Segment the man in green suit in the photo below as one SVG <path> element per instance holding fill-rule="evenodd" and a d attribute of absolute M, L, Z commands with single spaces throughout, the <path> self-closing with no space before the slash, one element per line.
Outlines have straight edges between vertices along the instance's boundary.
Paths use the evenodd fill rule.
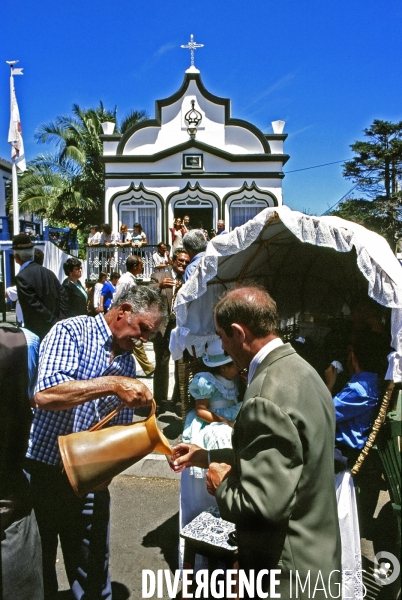
<path fill-rule="evenodd" d="M 216 497 L 221 517 L 236 524 L 240 567 L 247 572 L 277 569 L 276 579 L 281 583 L 275 590 L 283 598 L 316 598 L 341 597 L 341 552 L 334 482 L 334 466 L 333 457 L 335 422 L 333 402 L 327 388 L 314 369 L 297 354 L 290 344 L 283 344 L 277 334 L 279 322 L 276 304 L 266 291 L 256 287 L 246 287 L 229 291 L 215 306 L 215 322 L 217 334 L 221 337 L 223 349 L 230 355 L 240 371 L 248 371 L 248 386 L 241 409 L 235 422 L 232 441 L 233 451 L 224 450 L 206 451 L 190 444 L 179 444 L 175 451 L 175 467 L 194 465 L 208 467 L 207 490 Z M 269 590 L 269 574 L 263 577 L 263 591 Z"/>

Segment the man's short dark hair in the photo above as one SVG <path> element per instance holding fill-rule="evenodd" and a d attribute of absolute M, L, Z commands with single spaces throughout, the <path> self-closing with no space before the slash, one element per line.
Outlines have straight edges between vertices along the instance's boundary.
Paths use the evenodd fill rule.
<path fill-rule="evenodd" d="M 387 355 L 391 352 L 391 348 L 387 340 L 383 334 L 366 329 L 358 331 L 355 335 L 351 345 L 359 366 L 362 371 L 377 373 L 380 377 L 384 377 L 387 366 Z"/>
<path fill-rule="evenodd" d="M 132 271 L 134 267 L 138 266 L 139 263 L 143 261 L 142 260 L 140 256 L 135 255 L 131 255 L 127 258 L 126 263 L 126 268 L 128 272 L 131 272 Z"/>
<path fill-rule="evenodd" d="M 44 261 L 44 252 L 40 249 L 36 247 L 34 249 L 34 262 L 42 266 Z"/>
<path fill-rule="evenodd" d="M 112 232 L 112 226 L 109 224 L 102 224 L 102 226 L 101 226 L 103 230 L 106 235 L 110 235 Z"/>
<path fill-rule="evenodd" d="M 178 255 L 182 253 L 183 253 L 187 254 L 187 250 L 186 252 L 185 248 L 179 247 L 178 249 L 177 247 L 173 254 L 172 259 L 173 261 L 177 260 Z"/>
<path fill-rule="evenodd" d="M 98 231 L 99 229 L 98 225 L 90 225 L 90 229 L 95 229 L 95 231 Z"/>
<path fill-rule="evenodd" d="M 68 258 L 63 265 L 63 269 L 65 274 L 67 276 L 73 271 L 75 267 L 82 267 L 82 264 L 80 260 L 76 258 Z"/>
<path fill-rule="evenodd" d="M 120 277 L 120 273 L 118 272 L 112 272 L 110 276 L 110 280 L 115 279 L 119 279 Z"/>
<path fill-rule="evenodd" d="M 214 310 L 215 319 L 218 326 L 231 338 L 233 334 L 231 326 L 234 323 L 244 324 L 256 338 L 262 338 L 267 336 L 272 333 L 276 334 L 279 328 L 279 318 L 275 302 L 265 289 L 254 286 L 249 286 L 242 288 L 237 288 L 226 293 L 218 302 Z"/>
<path fill-rule="evenodd" d="M 183 238 L 182 241 L 184 248 L 194 253 L 197 253 L 205 251 L 207 244 L 204 234 L 201 230 L 193 229 L 186 233 Z"/>

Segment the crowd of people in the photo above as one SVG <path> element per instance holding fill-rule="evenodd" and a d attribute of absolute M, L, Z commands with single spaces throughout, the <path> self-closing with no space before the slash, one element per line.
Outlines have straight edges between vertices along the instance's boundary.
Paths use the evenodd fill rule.
<path fill-rule="evenodd" d="M 109 247 L 113 246 L 124 247 L 130 247 L 141 248 L 142 244 L 147 244 L 147 237 L 139 222 L 133 224 L 133 231 L 130 233 L 126 224 L 122 224 L 118 233 L 112 231 L 112 226 L 109 224 L 102 224 L 99 229 L 99 225 L 90 225 L 90 233 L 87 242 L 88 246 L 104 246 Z"/>
<path fill-rule="evenodd" d="M 144 245 L 148 244 L 147 236 L 142 227 L 141 223 L 135 222 L 131 234 L 125 222 L 121 224 L 119 233 L 113 232 L 111 224 L 93 225 L 90 226 L 90 232 L 87 241 L 88 246 L 106 246 L 129 247 L 140 248 Z M 225 227 L 225 223 L 222 219 L 217 221 L 217 230 L 212 229 L 209 233 L 203 226 L 203 222 L 199 222 L 197 227 L 190 226 L 190 217 L 186 214 L 183 218 L 179 217 L 174 218 L 172 227 L 169 229 L 171 237 L 170 242 L 171 254 L 178 247 L 182 247 L 182 241 L 185 234 L 194 229 L 201 230 L 207 241 L 216 236 L 227 233 Z"/>
<path fill-rule="evenodd" d="M 112 599 L 109 566 L 110 495 L 107 487 L 77 498 L 63 470 L 57 442 L 58 436 L 86 430 L 123 402 L 124 406 L 111 424 L 131 423 L 134 409 L 149 406 L 155 398 L 158 414 L 167 408 L 169 383 L 170 335 L 177 322 L 174 310 L 176 296 L 204 256 L 208 240 L 202 228 L 192 229 L 188 217 L 174 219 L 170 252 L 166 243 L 158 243 L 150 285 L 140 285 L 137 278 L 144 270 L 141 255 L 129 254 L 125 274 L 101 272 L 95 285 L 87 289 L 81 282 L 82 264 L 78 258 L 69 258 L 63 265 L 66 278 L 61 285 L 53 273 L 35 260 L 34 246 L 27 234 L 13 236 L 13 258 L 20 268 L 15 282 L 23 328 L 0 328 L 1 388 L 4 398 L 4 417 L 0 422 L 0 483 L 2 518 L 3 597 L 7 600 L 22 599 L 53 600 L 57 597 L 56 552 L 60 540 L 67 575 L 74 599 Z M 173 449 L 173 469 L 181 473 L 180 524 L 182 528 L 203 510 L 215 503 L 224 519 L 235 523 L 240 569 L 256 572 L 280 568 L 282 574 L 276 592 L 296 598 L 295 582 L 291 574 L 297 572 L 303 581 L 309 576 L 341 584 L 343 561 L 333 473 L 350 470 L 366 441 L 378 408 L 389 340 L 378 322 L 355 323 L 345 340 L 344 366 L 351 378 L 341 390 L 336 384 L 343 367 L 337 361 L 321 369 L 306 352 L 280 340 L 278 309 L 269 293 L 256 285 L 228 290 L 213 309 L 217 338 L 207 346 L 189 390 L 195 402 L 184 423 L 182 442 Z M 381 484 L 381 472 L 370 459 L 360 471 L 358 507 L 361 530 L 368 531 Z M 123 223 L 117 236 L 108 224 L 92 228 L 88 245 L 140 247 L 148 242 L 140 224 L 136 222 L 132 235 Z M 137 378 L 136 360 L 147 376 L 154 376 L 153 392 Z M 177 363 L 171 406 L 180 405 Z M 143 345 L 152 338 L 156 365 L 150 363 Z M 270 590 L 269 571 L 263 576 L 262 591 Z M 217 235 L 226 233 L 224 221 L 219 221 Z M 18 366 L 21 376 L 15 385 L 14 369 Z M 325 589 L 314 594 L 317 599 L 327 597 Z M 178 554 L 182 565 L 182 546 Z"/>

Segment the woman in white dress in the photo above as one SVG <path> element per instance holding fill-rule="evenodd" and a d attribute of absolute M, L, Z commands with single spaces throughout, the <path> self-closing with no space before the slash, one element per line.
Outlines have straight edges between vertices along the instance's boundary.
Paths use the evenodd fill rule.
<path fill-rule="evenodd" d="M 183 229 L 182 222 L 181 218 L 174 218 L 174 223 L 172 228 L 170 228 L 171 235 L 172 237 L 171 254 L 172 256 L 176 249 L 182 247 L 182 240 L 186 230 Z"/>

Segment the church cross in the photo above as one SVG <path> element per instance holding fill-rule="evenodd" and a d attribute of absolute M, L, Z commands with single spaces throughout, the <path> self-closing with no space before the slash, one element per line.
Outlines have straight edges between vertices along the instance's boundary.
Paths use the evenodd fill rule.
<path fill-rule="evenodd" d="M 181 48 L 188 49 L 190 50 L 191 56 L 191 66 L 194 66 L 194 52 L 197 48 L 201 48 L 204 47 L 204 44 L 198 44 L 194 41 L 194 37 L 192 33 L 190 36 L 190 40 L 187 45 L 181 45 Z"/>

